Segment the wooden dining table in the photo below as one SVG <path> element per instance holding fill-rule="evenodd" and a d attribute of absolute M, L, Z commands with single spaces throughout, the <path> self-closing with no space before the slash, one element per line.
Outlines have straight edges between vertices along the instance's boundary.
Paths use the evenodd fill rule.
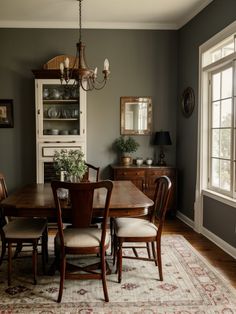
<path fill-rule="evenodd" d="M 51 185 L 49 183 L 39 184 L 30 184 L 20 188 L 11 194 L 4 200 L 2 201 L 1 206 L 6 216 L 23 217 L 41 217 L 56 218 L 56 213 Z M 110 204 L 109 217 L 127 217 L 131 216 L 133 217 L 147 215 L 149 207 L 153 206 L 153 201 L 149 198 L 130 181 L 113 181 L 113 189 Z M 93 203 L 94 209 L 94 215 L 99 217 L 101 215 L 101 211 L 104 206 L 105 190 L 101 189 L 96 191 L 95 191 Z M 70 207 L 65 205 L 63 209 L 63 217 L 70 218 Z"/>

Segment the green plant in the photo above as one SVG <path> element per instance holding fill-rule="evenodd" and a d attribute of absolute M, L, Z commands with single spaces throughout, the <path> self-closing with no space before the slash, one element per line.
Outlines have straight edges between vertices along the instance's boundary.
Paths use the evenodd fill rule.
<path fill-rule="evenodd" d="M 54 163 L 54 167 L 57 173 L 58 174 L 59 174 L 63 171 L 66 176 L 68 177 L 72 176 L 76 177 L 80 179 L 83 177 L 87 170 L 87 166 L 85 165 L 84 156 L 83 152 L 80 150 L 65 150 L 63 148 L 60 152 L 56 151 L 53 158 Z"/>
<path fill-rule="evenodd" d="M 132 153 L 136 151 L 137 151 L 138 147 L 139 147 L 139 143 L 134 140 L 134 138 L 130 137 L 126 138 L 123 136 L 121 136 L 115 140 L 114 144 L 117 150 L 121 152 L 122 153 Z"/>

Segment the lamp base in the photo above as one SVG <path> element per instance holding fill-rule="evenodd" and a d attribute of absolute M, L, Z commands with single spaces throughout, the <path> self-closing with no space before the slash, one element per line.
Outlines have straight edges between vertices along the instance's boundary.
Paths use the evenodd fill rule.
<path fill-rule="evenodd" d="M 166 162 L 162 159 L 163 160 L 158 160 L 157 165 L 158 166 L 166 166 Z"/>
<path fill-rule="evenodd" d="M 157 165 L 160 166 L 166 166 L 166 163 L 164 159 L 165 157 L 165 153 L 164 155 L 163 149 L 161 149 L 158 162 Z"/>

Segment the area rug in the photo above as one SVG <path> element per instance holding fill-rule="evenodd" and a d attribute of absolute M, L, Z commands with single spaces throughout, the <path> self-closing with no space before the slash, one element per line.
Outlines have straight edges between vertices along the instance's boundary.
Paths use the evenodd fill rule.
<path fill-rule="evenodd" d="M 164 282 L 159 281 L 157 267 L 151 262 L 123 259 L 123 276 L 121 285 L 117 281 L 117 275 L 113 273 L 107 277 L 107 281 L 110 303 L 105 303 L 103 299 L 103 291 L 101 282 L 96 280 L 76 281 L 66 280 L 61 304 L 56 303 L 59 285 L 59 276 L 57 272 L 55 276 L 39 276 L 37 286 L 32 285 L 31 258 L 25 257 L 14 260 L 13 287 L 7 288 L 6 261 L 0 266 L 0 314 L 20 313 L 45 314 L 54 313 L 73 314 L 78 313 L 82 314 L 99 313 L 113 314 L 135 313 L 186 314 L 190 313 L 199 314 L 229 314 L 236 313 L 236 290 L 189 244 L 185 238 L 179 235 L 163 235 L 162 240 L 162 251 Z M 141 254 L 146 254 L 145 249 L 138 249 Z M 106 257 L 112 266 L 111 256 Z M 131 254 L 131 250 L 126 249 L 125 254 Z"/>

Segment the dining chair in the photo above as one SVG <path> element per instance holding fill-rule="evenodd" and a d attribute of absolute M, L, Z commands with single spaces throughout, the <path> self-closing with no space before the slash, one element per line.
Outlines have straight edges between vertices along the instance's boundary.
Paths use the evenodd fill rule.
<path fill-rule="evenodd" d="M 103 290 L 106 303 L 109 299 L 106 282 L 106 274 L 107 270 L 105 257 L 105 253 L 109 246 L 110 240 L 109 234 L 107 232 L 107 224 L 109 209 L 111 195 L 113 187 L 113 183 L 107 179 L 103 181 L 95 182 L 85 182 L 75 183 L 56 181 L 52 181 L 51 183 L 57 215 L 58 231 L 55 239 L 56 247 L 59 247 L 60 253 L 60 284 L 57 302 L 61 302 L 63 290 L 64 282 L 65 279 L 97 279 L 102 280 Z M 77 265 L 78 269 L 83 272 L 76 273 L 70 272 L 70 265 L 67 255 L 78 255 L 78 262 L 82 254 L 88 257 L 88 254 L 98 254 L 100 272 L 91 269 L 88 265 L 84 267 Z M 93 198 L 97 197 L 96 193 L 98 189 L 106 189 L 106 195 L 104 199 L 104 208 L 101 209 L 101 217 L 103 217 L 102 227 L 101 229 L 92 227 L 91 223 L 93 215 Z M 63 229 L 62 208 L 65 206 L 71 206 L 71 226 Z M 69 200 L 67 201 L 59 199 L 57 191 L 62 188 L 69 190 Z M 69 201 L 69 205 L 65 203 Z"/>
<path fill-rule="evenodd" d="M 98 167 L 88 163 L 85 163 L 85 164 L 87 167 L 87 171 L 84 176 L 83 179 L 83 180 L 87 181 L 86 180 L 90 182 L 98 182 L 99 180 L 100 171 L 100 167 Z"/>
<path fill-rule="evenodd" d="M 12 246 L 16 244 L 16 248 L 25 245 L 32 245 L 33 249 L 32 253 L 33 275 L 33 283 L 36 284 L 37 282 L 37 247 L 40 239 L 42 242 L 42 260 L 43 270 L 45 273 L 45 264 L 47 257 L 47 244 L 48 240 L 47 229 L 47 220 L 43 218 L 17 218 L 10 220 L 6 217 L 5 217 L 1 209 L 1 213 L 0 233 L 2 244 L 2 249 L 0 259 L 0 264 L 1 266 L 7 247 L 8 249 L 8 285 L 11 286 L 12 262 Z M 8 194 L 4 176 L 0 172 L 0 201 L 6 198 Z"/>
<path fill-rule="evenodd" d="M 115 236 L 114 239 L 114 264 L 117 257 L 117 262 L 118 282 L 120 283 L 122 279 L 122 258 L 129 258 L 153 261 L 158 268 L 160 280 L 163 281 L 162 263 L 161 256 L 161 239 L 162 231 L 171 191 L 171 180 L 166 176 L 162 176 L 155 179 L 156 188 L 155 186 L 154 204 L 149 215 L 148 219 L 136 218 L 118 218 L 114 219 Z M 139 257 L 137 251 L 137 245 L 127 246 L 123 247 L 123 243 L 136 243 L 141 242 L 146 243 L 145 247 L 148 253 L 148 257 Z M 132 248 L 134 252 L 134 256 L 122 256 L 122 252 L 123 248 Z M 150 242 L 152 247 L 152 251 L 153 259 L 149 247 Z"/>

